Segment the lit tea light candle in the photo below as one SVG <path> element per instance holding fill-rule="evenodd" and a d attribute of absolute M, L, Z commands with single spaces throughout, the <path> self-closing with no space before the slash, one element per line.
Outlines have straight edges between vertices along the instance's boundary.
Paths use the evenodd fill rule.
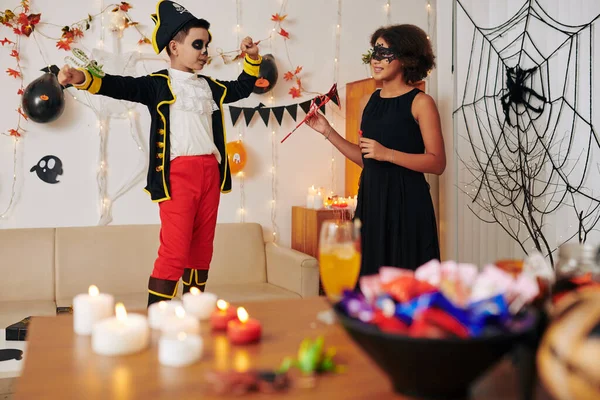
<path fill-rule="evenodd" d="M 200 324 L 197 318 L 187 314 L 183 307 L 176 307 L 175 312 L 175 316 L 168 317 L 165 321 L 161 329 L 164 334 L 173 333 L 177 333 L 182 332 L 190 334 L 200 334 Z"/>
<path fill-rule="evenodd" d="M 181 367 L 190 365 L 196 362 L 201 358 L 203 350 L 203 342 L 201 337 L 196 334 L 189 334 L 184 332 L 180 332 L 176 334 L 173 333 L 162 335 L 159 341 L 159 361 L 162 365 L 176 367 Z"/>
<path fill-rule="evenodd" d="M 139 352 L 147 348 L 149 344 L 150 332 L 146 316 L 138 314 L 127 314 L 125 307 L 122 303 L 118 303 L 115 308 L 116 317 L 103 320 L 94 325 L 92 333 L 92 348 L 95 353 L 110 356 L 125 355 Z"/>
<path fill-rule="evenodd" d="M 197 287 L 192 287 L 189 293 L 183 294 L 183 307 L 187 313 L 201 320 L 208 320 L 215 309 L 218 298 L 214 293 L 202 293 Z"/>
<path fill-rule="evenodd" d="M 314 195 L 314 203 L 312 208 L 317 209 L 319 210 L 323 208 L 324 203 L 324 199 L 323 195 L 321 191 L 318 191 L 317 194 Z"/>
<path fill-rule="evenodd" d="M 317 191 L 313 184 L 308 190 L 308 192 L 306 200 L 306 208 L 311 209 L 315 208 L 314 207 L 315 201 L 315 196 L 317 195 Z"/>
<path fill-rule="evenodd" d="M 247 311 L 242 307 L 237 308 L 237 319 L 229 321 L 227 328 L 227 336 L 232 344 L 245 344 L 254 343 L 260 341 L 262 328 L 258 320 L 249 318 Z"/>
<path fill-rule="evenodd" d="M 176 311 L 177 307 L 182 307 L 182 303 L 180 301 L 172 300 L 170 301 L 161 301 L 157 303 L 152 304 L 148 309 L 148 316 L 150 327 L 154 329 L 161 329 L 165 324 L 168 318 L 176 316 Z"/>
<path fill-rule="evenodd" d="M 217 300 L 217 310 L 214 311 L 211 316 L 211 325 L 213 330 L 226 330 L 228 322 L 237 318 L 236 310 L 230 307 L 229 303 L 224 300 Z"/>
<path fill-rule="evenodd" d="M 113 315 L 114 303 L 114 297 L 108 294 L 100 293 L 98 287 L 91 285 L 88 290 L 88 294 L 80 294 L 74 297 L 73 302 L 73 321 L 75 334 L 84 335 L 90 335 L 94 324 L 101 320 L 111 317 Z"/>

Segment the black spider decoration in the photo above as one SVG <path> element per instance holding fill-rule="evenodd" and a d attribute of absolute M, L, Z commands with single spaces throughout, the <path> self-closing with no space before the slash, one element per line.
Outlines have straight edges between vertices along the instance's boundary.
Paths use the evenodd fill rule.
<path fill-rule="evenodd" d="M 532 89 L 525 86 L 525 80 L 538 68 L 536 67 L 524 70 L 517 65 L 516 67 L 506 67 L 506 87 L 508 92 L 501 97 L 502 106 L 507 122 L 511 127 L 515 127 L 510 118 L 510 113 L 511 105 L 514 104 L 516 111 L 516 106 L 521 105 L 537 113 L 542 113 L 544 108 L 544 103 L 546 102 L 546 98 L 538 94 Z M 542 102 L 541 107 L 535 107 L 529 103 L 530 96 L 533 96 Z M 530 95 L 527 99 L 526 95 Z"/>

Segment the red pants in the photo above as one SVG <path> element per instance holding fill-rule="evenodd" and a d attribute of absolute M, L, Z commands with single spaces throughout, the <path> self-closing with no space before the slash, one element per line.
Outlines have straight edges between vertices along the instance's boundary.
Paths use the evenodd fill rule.
<path fill-rule="evenodd" d="M 212 259 L 213 251 L 213 245 L 220 195 L 220 175 L 217 161 L 213 154 L 209 156 L 189 156 L 177 157 L 171 163 L 170 173 L 171 199 L 163 202 L 159 203 L 161 224 L 160 245 L 152 276 L 159 279 L 172 280 L 179 280 L 182 276 L 185 268 L 208 270 Z"/>

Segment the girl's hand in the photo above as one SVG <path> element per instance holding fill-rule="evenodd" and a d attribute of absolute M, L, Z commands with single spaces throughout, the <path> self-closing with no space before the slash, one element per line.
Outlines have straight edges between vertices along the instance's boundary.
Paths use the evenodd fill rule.
<path fill-rule="evenodd" d="M 364 158 L 370 159 L 374 159 L 380 161 L 390 161 L 391 150 L 385 147 L 376 141 L 372 139 L 362 138 L 361 136 L 359 145 L 364 156 Z"/>
<path fill-rule="evenodd" d="M 318 112 L 316 112 L 313 116 L 306 121 L 307 125 L 316 131 L 324 135 L 330 131 L 331 127 L 328 121 L 323 115 Z"/>

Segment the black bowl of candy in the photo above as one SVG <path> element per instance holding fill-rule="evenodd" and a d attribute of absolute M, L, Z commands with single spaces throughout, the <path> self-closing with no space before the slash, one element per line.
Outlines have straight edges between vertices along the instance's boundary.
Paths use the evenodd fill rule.
<path fill-rule="evenodd" d="M 440 264 L 435 260 L 414 272 L 395 268 L 382 268 L 379 275 L 361 278 L 361 292 L 346 292 L 342 300 L 333 306 L 339 321 L 351 337 L 388 376 L 396 392 L 428 399 L 465 399 L 473 383 L 505 356 L 514 351 L 522 356 L 519 371 L 522 391 L 532 392 L 535 348 L 540 336 L 540 318 L 538 312 L 528 305 L 537 295 L 535 277 L 510 275 L 494 266 L 488 266 L 481 272 L 474 266 L 448 262 Z"/>

